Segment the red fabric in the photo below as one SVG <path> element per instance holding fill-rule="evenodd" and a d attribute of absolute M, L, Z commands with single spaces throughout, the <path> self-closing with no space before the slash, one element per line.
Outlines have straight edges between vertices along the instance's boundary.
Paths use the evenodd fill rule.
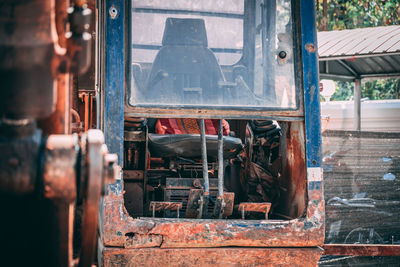
<path fill-rule="evenodd" d="M 158 119 L 155 130 L 156 134 L 200 134 L 199 120 L 193 119 L 178 119 L 172 118 L 174 119 Z M 205 130 L 206 134 L 211 135 L 217 135 L 218 131 L 218 119 L 205 119 Z M 228 135 L 230 131 L 229 125 L 227 121 L 223 119 L 222 123 L 223 127 L 223 135 Z"/>

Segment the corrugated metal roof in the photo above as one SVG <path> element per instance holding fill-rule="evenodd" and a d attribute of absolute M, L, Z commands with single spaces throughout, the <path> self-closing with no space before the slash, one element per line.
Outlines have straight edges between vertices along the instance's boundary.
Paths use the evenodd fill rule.
<path fill-rule="evenodd" d="M 400 52 L 400 25 L 395 25 L 393 26 L 387 26 L 368 28 L 364 28 L 348 30 L 319 32 L 318 35 L 318 50 L 320 58 L 329 57 L 346 56 L 389 53 L 393 53 Z"/>
<path fill-rule="evenodd" d="M 388 26 L 337 31 L 321 32 L 318 33 L 318 49 L 320 74 L 321 78 L 342 79 L 350 79 L 372 77 L 400 77 L 400 25 Z"/>

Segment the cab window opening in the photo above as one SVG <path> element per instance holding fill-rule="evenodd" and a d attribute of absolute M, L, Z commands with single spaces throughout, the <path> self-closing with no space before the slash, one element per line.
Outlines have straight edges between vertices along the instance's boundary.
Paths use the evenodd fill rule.
<path fill-rule="evenodd" d="M 302 120 L 247 119 L 235 120 L 204 119 L 179 116 L 179 108 L 194 107 L 200 110 L 206 106 L 216 110 L 248 107 L 267 108 L 286 110 L 298 108 L 299 96 L 295 87 L 293 35 L 291 1 L 280 0 L 274 1 L 253 0 L 249 1 L 235 1 L 235 5 L 229 10 L 219 9 L 217 4 L 228 1 L 216 1 L 214 5 L 205 0 L 198 5 L 184 1 L 176 1 L 170 5 L 160 3 L 150 4 L 145 1 L 134 1 L 132 12 L 132 68 L 133 76 L 128 110 L 137 106 L 158 110 L 165 107 L 175 110 L 173 116 L 162 116 L 132 119 L 130 110 L 125 120 L 125 131 L 129 136 L 125 141 L 125 177 L 126 185 L 125 204 L 132 217 L 239 219 L 293 219 L 302 216 L 306 207 L 305 168 L 305 149 L 304 124 Z M 223 201 L 219 202 L 218 176 L 221 171 L 218 158 L 218 123 L 223 123 Z M 221 203 L 230 209 L 222 208 L 223 214 L 216 215 L 215 210 Z M 207 165 L 209 186 L 205 185 L 204 164 Z M 204 143 L 206 148 L 206 164 L 200 149 Z M 205 140 L 202 144 L 201 123 L 205 125 Z M 210 196 L 204 201 L 205 191 L 208 186 Z"/>

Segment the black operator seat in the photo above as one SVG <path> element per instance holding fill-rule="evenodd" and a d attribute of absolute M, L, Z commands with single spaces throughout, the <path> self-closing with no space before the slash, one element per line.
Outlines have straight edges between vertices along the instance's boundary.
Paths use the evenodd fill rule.
<path fill-rule="evenodd" d="M 197 19 L 167 18 L 162 42 L 162 46 L 155 59 L 147 82 L 146 90 L 146 94 L 158 103 L 173 104 L 218 104 L 221 100 L 222 92 L 218 87 L 218 82 L 225 80 L 221 69 L 214 54 L 208 47 L 208 43 L 204 19 Z"/>
<path fill-rule="evenodd" d="M 146 90 L 150 97 L 159 103 L 174 104 L 217 104 L 221 100 L 222 92 L 218 86 L 218 82 L 225 80 L 221 69 L 213 52 L 208 48 L 208 44 L 204 20 L 198 19 L 167 18 L 162 42 L 162 46 L 155 59 L 147 83 Z M 201 143 L 199 134 L 163 134 L 149 133 L 149 147 L 151 155 L 155 157 L 172 157 L 201 158 Z M 224 136 L 224 158 L 231 158 L 237 155 L 242 149 L 241 139 L 229 136 Z M 217 135 L 207 135 L 206 139 L 208 156 L 217 157 Z"/>
<path fill-rule="evenodd" d="M 163 135 L 159 134 L 149 133 L 149 149 L 152 157 L 174 158 L 178 157 L 189 158 L 201 158 L 201 140 L 199 134 L 169 134 Z M 229 136 L 223 136 L 224 147 L 223 148 L 223 153 L 224 159 L 229 159 L 233 158 L 242 151 L 243 147 L 241 139 Z M 218 149 L 217 148 L 218 142 L 217 135 L 206 135 L 206 139 L 207 153 L 208 157 L 217 158 Z"/>

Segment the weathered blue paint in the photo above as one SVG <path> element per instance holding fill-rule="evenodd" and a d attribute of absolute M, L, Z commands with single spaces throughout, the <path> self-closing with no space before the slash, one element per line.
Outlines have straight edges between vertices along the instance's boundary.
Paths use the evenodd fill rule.
<path fill-rule="evenodd" d="M 311 181 L 313 182 L 309 182 L 308 189 L 309 190 L 320 190 L 321 188 L 321 182 L 319 181 Z"/>
<path fill-rule="evenodd" d="M 312 222 L 306 221 L 303 226 L 303 230 L 305 230 L 305 231 L 313 228 L 314 226 L 314 224 Z"/>
<path fill-rule="evenodd" d="M 307 167 L 321 167 L 321 147 L 322 145 L 320 127 L 321 129 L 320 118 L 319 79 L 318 81 L 319 74 L 317 54 L 317 39 L 316 26 L 315 1 L 305 0 L 300 0 L 300 17 L 301 23 L 302 51 L 303 77 L 305 117 L 306 139 L 306 157 Z"/>
<path fill-rule="evenodd" d="M 105 3 L 105 44 L 104 48 L 105 62 L 105 69 L 104 98 L 103 121 L 105 137 L 105 141 L 110 152 L 118 154 L 118 163 L 122 167 L 123 159 L 123 145 L 124 97 L 125 73 L 125 63 L 124 12 L 124 0 L 107 0 Z"/>

